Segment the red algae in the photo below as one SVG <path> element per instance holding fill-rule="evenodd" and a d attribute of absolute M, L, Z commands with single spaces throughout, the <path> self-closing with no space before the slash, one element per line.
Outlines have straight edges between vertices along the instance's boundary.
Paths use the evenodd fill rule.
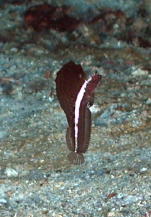
<path fill-rule="evenodd" d="M 69 7 L 64 6 L 62 7 L 56 7 L 49 4 L 40 4 L 42 5 L 38 5 L 30 7 L 25 13 L 24 18 L 25 25 L 28 27 L 32 27 L 35 31 L 42 31 L 50 29 L 54 29 L 58 31 L 64 32 L 65 31 L 72 31 L 76 29 L 81 22 L 81 21 L 75 18 L 68 15 Z"/>

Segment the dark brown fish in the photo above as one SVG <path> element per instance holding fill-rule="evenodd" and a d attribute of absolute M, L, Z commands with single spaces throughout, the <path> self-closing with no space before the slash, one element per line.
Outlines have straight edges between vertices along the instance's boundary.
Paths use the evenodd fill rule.
<path fill-rule="evenodd" d="M 71 162 L 75 164 L 80 164 L 84 162 L 83 154 L 87 151 L 89 145 L 91 129 L 91 113 L 89 108 L 93 103 L 94 91 L 101 78 L 101 76 L 97 74 L 94 75 L 87 80 L 85 73 L 80 65 L 78 65 L 73 62 L 69 62 L 65 64 L 57 74 L 56 83 L 56 88 L 57 96 L 59 100 L 60 104 L 66 115 L 69 127 L 67 128 L 66 139 L 68 147 L 71 152 L 68 157 Z"/>

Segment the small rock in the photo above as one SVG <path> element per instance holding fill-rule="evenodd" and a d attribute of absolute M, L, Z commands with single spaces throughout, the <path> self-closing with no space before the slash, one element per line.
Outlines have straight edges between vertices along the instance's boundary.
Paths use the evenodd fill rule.
<path fill-rule="evenodd" d="M 151 98 L 148 98 L 146 102 L 147 105 L 151 105 Z"/>
<path fill-rule="evenodd" d="M 143 70 L 139 68 L 135 69 L 132 73 L 133 76 L 137 76 L 148 75 L 148 71 L 147 70 Z"/>
<path fill-rule="evenodd" d="M 94 105 L 90 107 L 90 111 L 94 114 L 98 113 L 100 111 L 100 107 L 98 105 L 94 104 Z"/>
<path fill-rule="evenodd" d="M 6 168 L 5 173 L 8 177 L 17 177 L 18 175 L 18 173 L 15 169 L 11 168 Z"/>
<path fill-rule="evenodd" d="M 142 173 L 147 171 L 147 168 L 144 168 L 144 167 L 140 169 L 141 174 Z"/>
<path fill-rule="evenodd" d="M 142 200 L 142 198 L 136 195 L 137 196 L 133 195 L 128 195 L 128 196 L 124 198 L 124 205 L 126 205 L 134 203 L 140 200 Z"/>
<path fill-rule="evenodd" d="M 19 50 L 15 47 L 14 47 L 9 50 L 15 53 Z"/>
<path fill-rule="evenodd" d="M 109 217 L 117 216 L 116 215 L 116 213 L 114 212 L 110 212 L 106 215 Z"/>
<path fill-rule="evenodd" d="M 4 198 L 0 198 L 0 203 L 1 205 L 4 204 L 2 205 L 7 204 L 7 200 Z"/>

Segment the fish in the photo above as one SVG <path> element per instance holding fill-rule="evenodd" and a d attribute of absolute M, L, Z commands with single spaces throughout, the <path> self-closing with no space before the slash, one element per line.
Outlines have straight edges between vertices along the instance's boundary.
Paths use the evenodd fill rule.
<path fill-rule="evenodd" d="M 64 64 L 62 68 L 57 72 L 56 83 L 56 93 L 61 107 L 65 113 L 67 118 L 68 126 L 66 132 L 66 140 L 68 148 L 71 152 L 68 156 L 69 161 L 73 164 L 78 165 L 84 163 L 84 158 L 83 154 L 87 151 L 90 141 L 91 129 L 91 113 L 90 108 L 94 102 L 94 93 L 95 89 L 100 82 L 102 76 L 98 74 L 91 75 L 87 80 L 86 74 L 83 70 L 80 64 L 77 64 L 71 61 L 65 64 Z"/>

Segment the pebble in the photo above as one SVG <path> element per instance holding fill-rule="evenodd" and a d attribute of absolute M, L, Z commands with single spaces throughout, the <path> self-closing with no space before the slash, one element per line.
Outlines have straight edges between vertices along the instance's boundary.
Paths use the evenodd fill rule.
<path fill-rule="evenodd" d="M 16 47 L 14 47 L 10 49 L 10 51 L 15 52 L 15 53 L 19 51 L 18 50 Z"/>
<path fill-rule="evenodd" d="M 148 169 L 144 167 L 140 169 L 140 172 L 146 172 L 147 170 Z"/>
<path fill-rule="evenodd" d="M 148 75 L 148 71 L 147 70 L 143 70 L 139 68 L 137 69 L 132 72 L 132 73 L 133 76 L 137 76 Z"/>
<path fill-rule="evenodd" d="M 4 198 L 0 198 L 0 204 L 7 204 L 7 200 Z"/>
<path fill-rule="evenodd" d="M 109 217 L 117 216 L 116 215 L 116 213 L 114 212 L 110 212 L 106 215 Z"/>
<path fill-rule="evenodd" d="M 100 111 L 100 107 L 98 105 L 94 104 L 94 105 L 90 107 L 90 111 L 94 114 L 98 113 Z"/>
<path fill-rule="evenodd" d="M 151 98 L 148 98 L 146 102 L 147 105 L 151 105 Z"/>
<path fill-rule="evenodd" d="M 124 199 L 124 205 L 126 205 L 134 203 L 140 200 L 142 200 L 142 198 L 137 196 L 138 195 L 134 196 L 136 195 L 129 195 L 125 198 Z"/>
<path fill-rule="evenodd" d="M 8 177 L 17 177 L 18 175 L 18 173 L 15 169 L 11 168 L 6 168 L 5 173 Z"/>

